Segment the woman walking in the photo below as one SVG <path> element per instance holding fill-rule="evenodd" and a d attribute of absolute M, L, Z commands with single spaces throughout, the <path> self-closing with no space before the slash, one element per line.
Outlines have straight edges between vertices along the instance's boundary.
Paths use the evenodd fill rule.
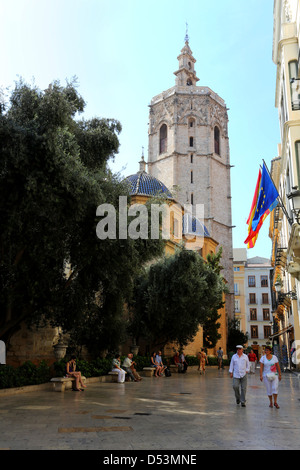
<path fill-rule="evenodd" d="M 281 379 L 281 372 L 278 359 L 275 355 L 273 355 L 269 346 L 265 346 L 265 354 L 260 360 L 260 380 L 264 382 L 270 402 L 269 407 L 273 408 L 273 399 L 275 408 L 279 409 L 280 408 L 277 402 L 278 390 L 278 384 Z"/>

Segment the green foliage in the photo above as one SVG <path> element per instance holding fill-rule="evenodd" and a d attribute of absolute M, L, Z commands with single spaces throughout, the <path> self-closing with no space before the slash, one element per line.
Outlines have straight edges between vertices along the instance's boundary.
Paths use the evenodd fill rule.
<path fill-rule="evenodd" d="M 8 365 L 0 365 L 0 389 L 6 388 L 19 387 L 30 385 L 33 385 L 45 383 L 49 381 L 51 376 L 50 367 L 43 361 L 37 366 L 32 363 L 31 361 L 27 361 L 18 368 L 13 367 Z"/>
<path fill-rule="evenodd" d="M 248 336 L 241 331 L 240 332 L 239 326 L 239 322 L 235 319 L 228 321 L 228 335 L 227 350 L 230 351 L 236 351 L 236 345 L 240 344 L 243 345 L 248 341 Z"/>
<path fill-rule="evenodd" d="M 78 119 L 85 106 L 84 100 L 79 94 L 74 80 L 63 87 L 56 80 L 43 92 L 35 86 L 31 87 L 20 80 L 11 94 L 9 106 L 1 108 L 0 119 L 0 286 L 0 338 L 7 342 L 22 320 L 42 327 L 45 319 L 69 332 L 78 345 L 86 344 L 96 355 L 100 348 L 113 347 L 113 340 L 118 343 L 122 338 L 121 320 L 125 299 L 131 295 L 134 277 L 140 269 L 142 264 L 162 252 L 163 246 L 160 240 L 99 240 L 96 235 L 97 218 L 96 209 L 101 204 L 108 203 L 118 208 L 120 195 L 128 196 L 128 189 L 117 175 L 113 175 L 108 167 L 108 161 L 118 153 L 121 124 L 114 119 L 94 118 L 90 120 Z"/>
<path fill-rule="evenodd" d="M 223 306 L 224 281 L 219 272 L 219 256 L 212 258 L 212 262 L 205 262 L 201 256 L 197 253 L 183 249 L 171 257 L 166 257 L 160 261 L 150 266 L 147 272 L 136 280 L 134 300 L 130 304 L 132 314 L 129 329 L 135 337 L 143 336 L 147 338 L 151 344 L 159 344 L 163 345 L 169 342 L 175 342 L 183 346 L 194 339 L 200 325 L 204 325 L 206 329 L 206 337 L 213 346 L 219 337 L 215 333 L 219 325 L 215 323 L 218 316 L 215 312 Z M 212 324 L 214 324 L 214 336 L 212 332 Z"/>

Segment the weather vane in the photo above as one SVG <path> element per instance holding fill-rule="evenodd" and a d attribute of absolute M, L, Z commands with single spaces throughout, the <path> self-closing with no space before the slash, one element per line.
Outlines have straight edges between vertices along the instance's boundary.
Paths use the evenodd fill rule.
<path fill-rule="evenodd" d="M 186 29 L 185 42 L 189 42 L 188 29 L 188 24 L 186 21 Z"/>

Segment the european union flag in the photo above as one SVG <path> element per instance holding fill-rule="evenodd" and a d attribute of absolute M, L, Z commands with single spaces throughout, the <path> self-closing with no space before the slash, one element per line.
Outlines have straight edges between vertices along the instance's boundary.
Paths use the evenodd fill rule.
<path fill-rule="evenodd" d="M 277 198 L 279 195 L 277 190 L 271 179 L 267 170 L 264 163 L 263 167 L 258 197 L 255 213 L 252 222 L 252 230 L 255 231 L 258 225 L 261 218 L 268 209 L 271 211 L 275 208 L 278 203 Z"/>

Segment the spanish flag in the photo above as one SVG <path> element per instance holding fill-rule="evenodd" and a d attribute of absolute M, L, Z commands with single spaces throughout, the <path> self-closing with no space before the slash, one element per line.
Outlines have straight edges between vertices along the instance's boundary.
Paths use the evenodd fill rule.
<path fill-rule="evenodd" d="M 254 248 L 258 235 L 259 231 L 265 219 L 276 206 L 278 202 L 277 198 L 279 195 L 275 186 L 264 163 L 263 169 L 259 171 L 257 182 L 251 207 L 247 222 L 248 226 L 248 236 L 244 243 L 250 248 Z"/>

